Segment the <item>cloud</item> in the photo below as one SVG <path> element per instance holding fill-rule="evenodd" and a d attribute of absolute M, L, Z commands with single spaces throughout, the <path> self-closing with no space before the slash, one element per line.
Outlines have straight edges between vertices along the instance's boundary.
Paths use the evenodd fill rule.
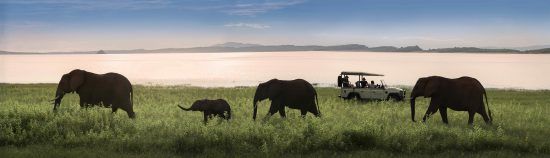
<path fill-rule="evenodd" d="M 114 9 L 112 10 L 121 9 L 137 10 L 150 9 L 157 9 L 170 7 L 175 1 L 171 0 L 118 0 L 114 1 L 108 0 L 96 0 L 92 1 L 88 0 L 23 0 L 7 0 L 0 2 L 0 4 L 17 5 L 29 5 L 40 6 L 41 9 L 48 9 L 46 8 L 55 9 L 60 9 L 58 8 L 66 9 L 87 10 L 91 10 Z"/>
<path fill-rule="evenodd" d="M 129 10 L 167 9 L 195 10 L 196 11 L 210 11 L 219 12 L 231 15 L 248 16 L 253 16 L 271 11 L 280 9 L 305 2 L 305 0 L 292 0 L 270 1 L 263 1 L 259 2 L 255 0 L 233 2 L 231 1 L 189 1 L 167 0 L 118 0 L 114 1 L 110 0 L 92 0 L 94 1 L 86 0 L 0 0 L 0 5 L 4 4 L 13 5 L 29 5 L 40 6 L 41 10 L 48 9 L 61 9 L 84 10 L 120 10 L 124 9 Z"/>
<path fill-rule="evenodd" d="M 267 25 L 252 23 L 229 23 L 231 24 L 226 24 L 223 26 L 227 27 L 231 27 L 244 28 L 261 29 L 266 29 L 272 27 L 268 25 Z"/>
<path fill-rule="evenodd" d="M 222 12 L 232 15 L 253 16 L 257 14 L 264 13 L 268 12 L 269 11 L 281 9 L 290 6 L 298 4 L 305 2 L 306 1 L 300 0 L 293 0 L 291 1 L 282 1 L 274 2 L 256 3 L 252 3 L 236 4 L 229 7 L 225 8 Z"/>

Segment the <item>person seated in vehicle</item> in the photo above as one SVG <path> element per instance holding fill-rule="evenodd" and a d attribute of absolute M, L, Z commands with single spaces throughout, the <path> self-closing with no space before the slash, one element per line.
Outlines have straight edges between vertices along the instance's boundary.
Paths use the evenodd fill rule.
<path fill-rule="evenodd" d="M 364 76 L 360 82 L 359 80 L 361 87 L 362 88 L 366 88 L 368 84 L 368 83 L 365 78 Z"/>
<path fill-rule="evenodd" d="M 340 75 L 339 74 L 337 81 L 337 86 L 339 87 L 343 87 L 343 77 Z"/>
<path fill-rule="evenodd" d="M 375 81 L 371 80 L 371 84 L 368 86 L 371 88 L 377 88 L 377 85 L 373 82 Z"/>
<path fill-rule="evenodd" d="M 342 81 L 343 85 L 343 87 L 351 87 L 349 80 L 349 77 L 346 75 L 345 75 Z"/>

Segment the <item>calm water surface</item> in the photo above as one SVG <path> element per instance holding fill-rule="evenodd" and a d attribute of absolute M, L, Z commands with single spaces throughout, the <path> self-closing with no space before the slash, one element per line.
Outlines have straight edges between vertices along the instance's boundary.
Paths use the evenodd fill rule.
<path fill-rule="evenodd" d="M 0 55 L 0 83 L 57 83 L 62 75 L 74 69 L 82 69 L 96 73 L 117 72 L 126 76 L 135 84 L 158 85 L 188 85 L 209 87 L 216 86 L 228 87 L 233 86 L 252 86 L 272 78 L 285 79 L 301 78 L 323 86 L 334 86 L 338 74 L 343 70 L 352 71 L 361 71 L 384 74 L 384 77 L 370 78 L 366 79 L 378 81 L 382 79 L 391 85 L 414 85 L 417 79 L 424 76 L 437 75 L 453 78 L 464 76 L 470 76 L 479 79 L 486 87 L 503 88 L 550 89 L 550 55 L 522 54 L 491 54 L 443 53 L 387 53 L 365 52 L 265 52 L 255 53 L 248 52 L 244 53 L 178 53 L 156 54 L 89 54 L 67 55 Z"/>

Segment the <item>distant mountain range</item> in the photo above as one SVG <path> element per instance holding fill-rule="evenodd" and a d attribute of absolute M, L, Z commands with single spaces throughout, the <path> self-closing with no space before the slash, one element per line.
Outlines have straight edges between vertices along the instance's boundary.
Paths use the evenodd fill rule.
<path fill-rule="evenodd" d="M 550 44 L 548 48 L 527 50 L 492 48 L 461 47 L 445 48 L 441 48 L 424 50 L 418 46 L 411 46 L 401 47 L 389 46 L 369 47 L 359 44 L 353 44 L 326 46 L 312 45 L 299 46 L 295 45 L 265 45 L 231 42 L 203 47 L 179 48 L 168 48 L 147 50 L 145 49 L 123 50 L 106 50 L 92 51 L 70 52 L 49 52 L 45 53 L 33 52 L 14 52 L 0 51 L 0 54 L 126 54 L 149 53 L 205 53 L 240 52 L 267 52 L 290 51 L 345 51 L 368 52 L 419 52 L 442 53 L 510 53 L 533 54 L 537 54 L 550 53 Z"/>
<path fill-rule="evenodd" d="M 463 52 L 469 52 L 492 53 L 515 53 L 520 52 L 519 50 L 509 49 L 489 49 L 485 48 L 467 47 L 455 47 L 453 48 L 446 48 L 430 49 L 425 51 L 430 52 L 437 52 L 444 53 Z"/>
<path fill-rule="evenodd" d="M 548 48 L 550 48 L 550 45 L 532 45 L 532 46 L 516 47 L 485 47 L 483 48 L 492 49 L 510 49 L 522 51 L 535 50 L 543 49 Z"/>

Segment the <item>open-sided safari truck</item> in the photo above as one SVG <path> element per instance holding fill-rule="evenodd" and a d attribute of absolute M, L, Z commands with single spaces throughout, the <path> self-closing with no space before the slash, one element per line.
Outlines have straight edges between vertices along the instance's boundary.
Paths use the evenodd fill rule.
<path fill-rule="evenodd" d="M 383 80 L 380 80 L 379 84 L 375 83 L 374 80 L 368 80 L 377 76 L 385 76 L 381 74 L 370 73 L 364 72 L 357 72 L 343 71 L 338 77 L 338 85 L 341 89 L 340 97 L 346 99 L 350 99 L 357 98 L 355 99 L 374 100 L 389 100 L 402 101 L 405 97 L 406 92 L 402 89 L 394 87 L 387 87 Z M 355 78 L 359 79 L 355 81 Z M 350 82 L 352 80 L 356 82 Z"/>

